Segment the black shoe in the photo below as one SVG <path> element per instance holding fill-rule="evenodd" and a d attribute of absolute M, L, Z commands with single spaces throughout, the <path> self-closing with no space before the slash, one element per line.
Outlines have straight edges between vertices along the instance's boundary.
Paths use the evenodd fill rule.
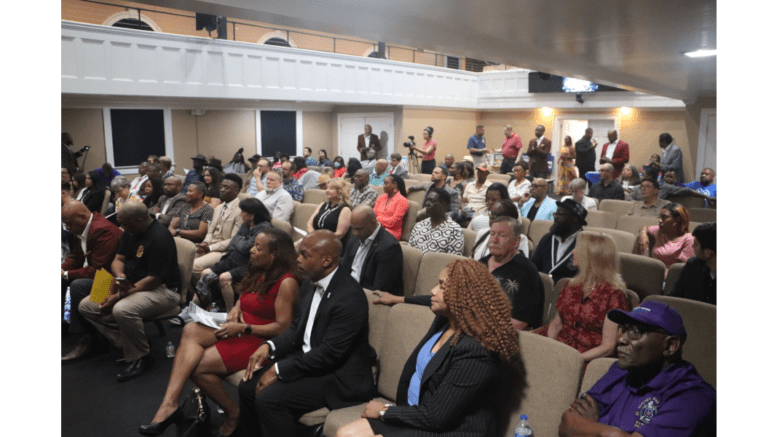
<path fill-rule="evenodd" d="M 87 355 L 92 349 L 92 338 L 86 338 L 82 337 L 74 348 L 69 352 L 61 356 L 61 360 L 63 363 L 77 360 Z"/>
<path fill-rule="evenodd" d="M 150 354 L 149 354 L 129 363 L 131 364 L 116 376 L 119 382 L 127 381 L 141 375 L 143 373 L 151 367 L 152 363 L 152 358 Z"/>
<path fill-rule="evenodd" d="M 139 428 L 139 433 L 144 436 L 158 436 L 162 434 L 167 428 L 170 424 L 175 423 L 177 425 L 182 421 L 183 417 L 180 407 L 169 416 L 161 422 L 154 423 L 147 425 L 141 425 Z"/>

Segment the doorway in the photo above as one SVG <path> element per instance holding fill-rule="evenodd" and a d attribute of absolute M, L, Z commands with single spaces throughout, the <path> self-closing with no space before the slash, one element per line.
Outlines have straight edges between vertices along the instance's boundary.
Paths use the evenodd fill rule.
<path fill-rule="evenodd" d="M 381 149 L 378 153 L 378 158 L 384 158 L 394 152 L 394 113 L 357 113 L 355 114 L 338 114 L 338 143 L 337 154 L 343 157 L 346 163 L 350 157 L 360 159 L 360 155 L 357 150 L 358 136 L 364 134 L 364 125 L 370 125 L 372 128 L 372 133 L 378 136 L 381 144 Z"/>
<path fill-rule="evenodd" d="M 601 153 L 602 145 L 608 141 L 607 136 L 607 132 L 612 129 L 619 129 L 619 117 L 615 115 L 583 114 L 568 114 L 556 116 L 554 123 L 554 137 L 551 152 L 555 160 L 553 168 L 552 178 L 556 181 L 558 174 L 558 157 L 565 138 L 568 134 L 572 139 L 573 144 L 582 138 L 585 133 L 585 130 L 589 127 L 593 129 L 593 137 L 597 142 L 596 153 L 598 157 Z M 596 164 L 595 163 L 597 172 L 600 165 L 597 157 Z M 583 176 L 578 174 L 578 177 Z"/>

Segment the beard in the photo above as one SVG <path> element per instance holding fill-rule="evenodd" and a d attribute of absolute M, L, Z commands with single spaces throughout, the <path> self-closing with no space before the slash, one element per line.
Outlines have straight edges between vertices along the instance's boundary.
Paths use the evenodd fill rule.
<path fill-rule="evenodd" d="M 560 236 L 568 234 L 569 232 L 570 227 L 568 223 L 563 222 L 561 223 L 554 223 L 551 227 L 549 231 L 552 235 Z"/>

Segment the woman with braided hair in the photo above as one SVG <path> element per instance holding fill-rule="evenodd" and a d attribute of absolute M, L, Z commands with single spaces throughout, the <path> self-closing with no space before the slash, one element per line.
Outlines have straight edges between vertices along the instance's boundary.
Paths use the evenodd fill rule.
<path fill-rule="evenodd" d="M 440 273 L 437 286 L 432 290 L 432 311 L 437 315 L 430 329 L 407 360 L 398 385 L 396 407 L 372 400 L 366 407 L 361 419 L 339 428 L 336 436 L 382 436 L 447 435 L 490 436 L 504 435 L 510 409 L 516 408 L 525 387 L 525 371 L 519 350 L 518 335 L 511 325 L 511 304 L 486 266 L 473 260 L 454 260 Z"/>

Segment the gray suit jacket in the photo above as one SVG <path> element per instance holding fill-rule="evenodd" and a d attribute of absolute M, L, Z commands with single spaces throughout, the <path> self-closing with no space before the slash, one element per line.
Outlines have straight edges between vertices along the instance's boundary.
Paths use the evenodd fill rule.
<path fill-rule="evenodd" d="M 684 177 L 682 159 L 683 158 L 681 149 L 674 143 L 673 143 L 662 151 L 660 159 L 661 169 L 662 175 L 669 171 L 674 171 L 679 184 L 684 182 Z"/>
<path fill-rule="evenodd" d="M 152 209 L 158 207 L 160 212 L 158 217 L 156 217 L 158 221 L 166 227 L 168 227 L 175 216 L 180 210 L 186 202 L 186 195 L 182 192 L 171 198 L 164 195 L 159 198 L 158 202 Z M 162 212 L 167 204 L 169 205 L 165 214 L 160 213 Z"/>
<path fill-rule="evenodd" d="M 389 173 L 398 176 L 403 179 L 407 179 L 408 177 L 408 173 L 406 168 L 401 164 L 399 164 L 396 169 L 393 170 L 393 173 Z"/>

